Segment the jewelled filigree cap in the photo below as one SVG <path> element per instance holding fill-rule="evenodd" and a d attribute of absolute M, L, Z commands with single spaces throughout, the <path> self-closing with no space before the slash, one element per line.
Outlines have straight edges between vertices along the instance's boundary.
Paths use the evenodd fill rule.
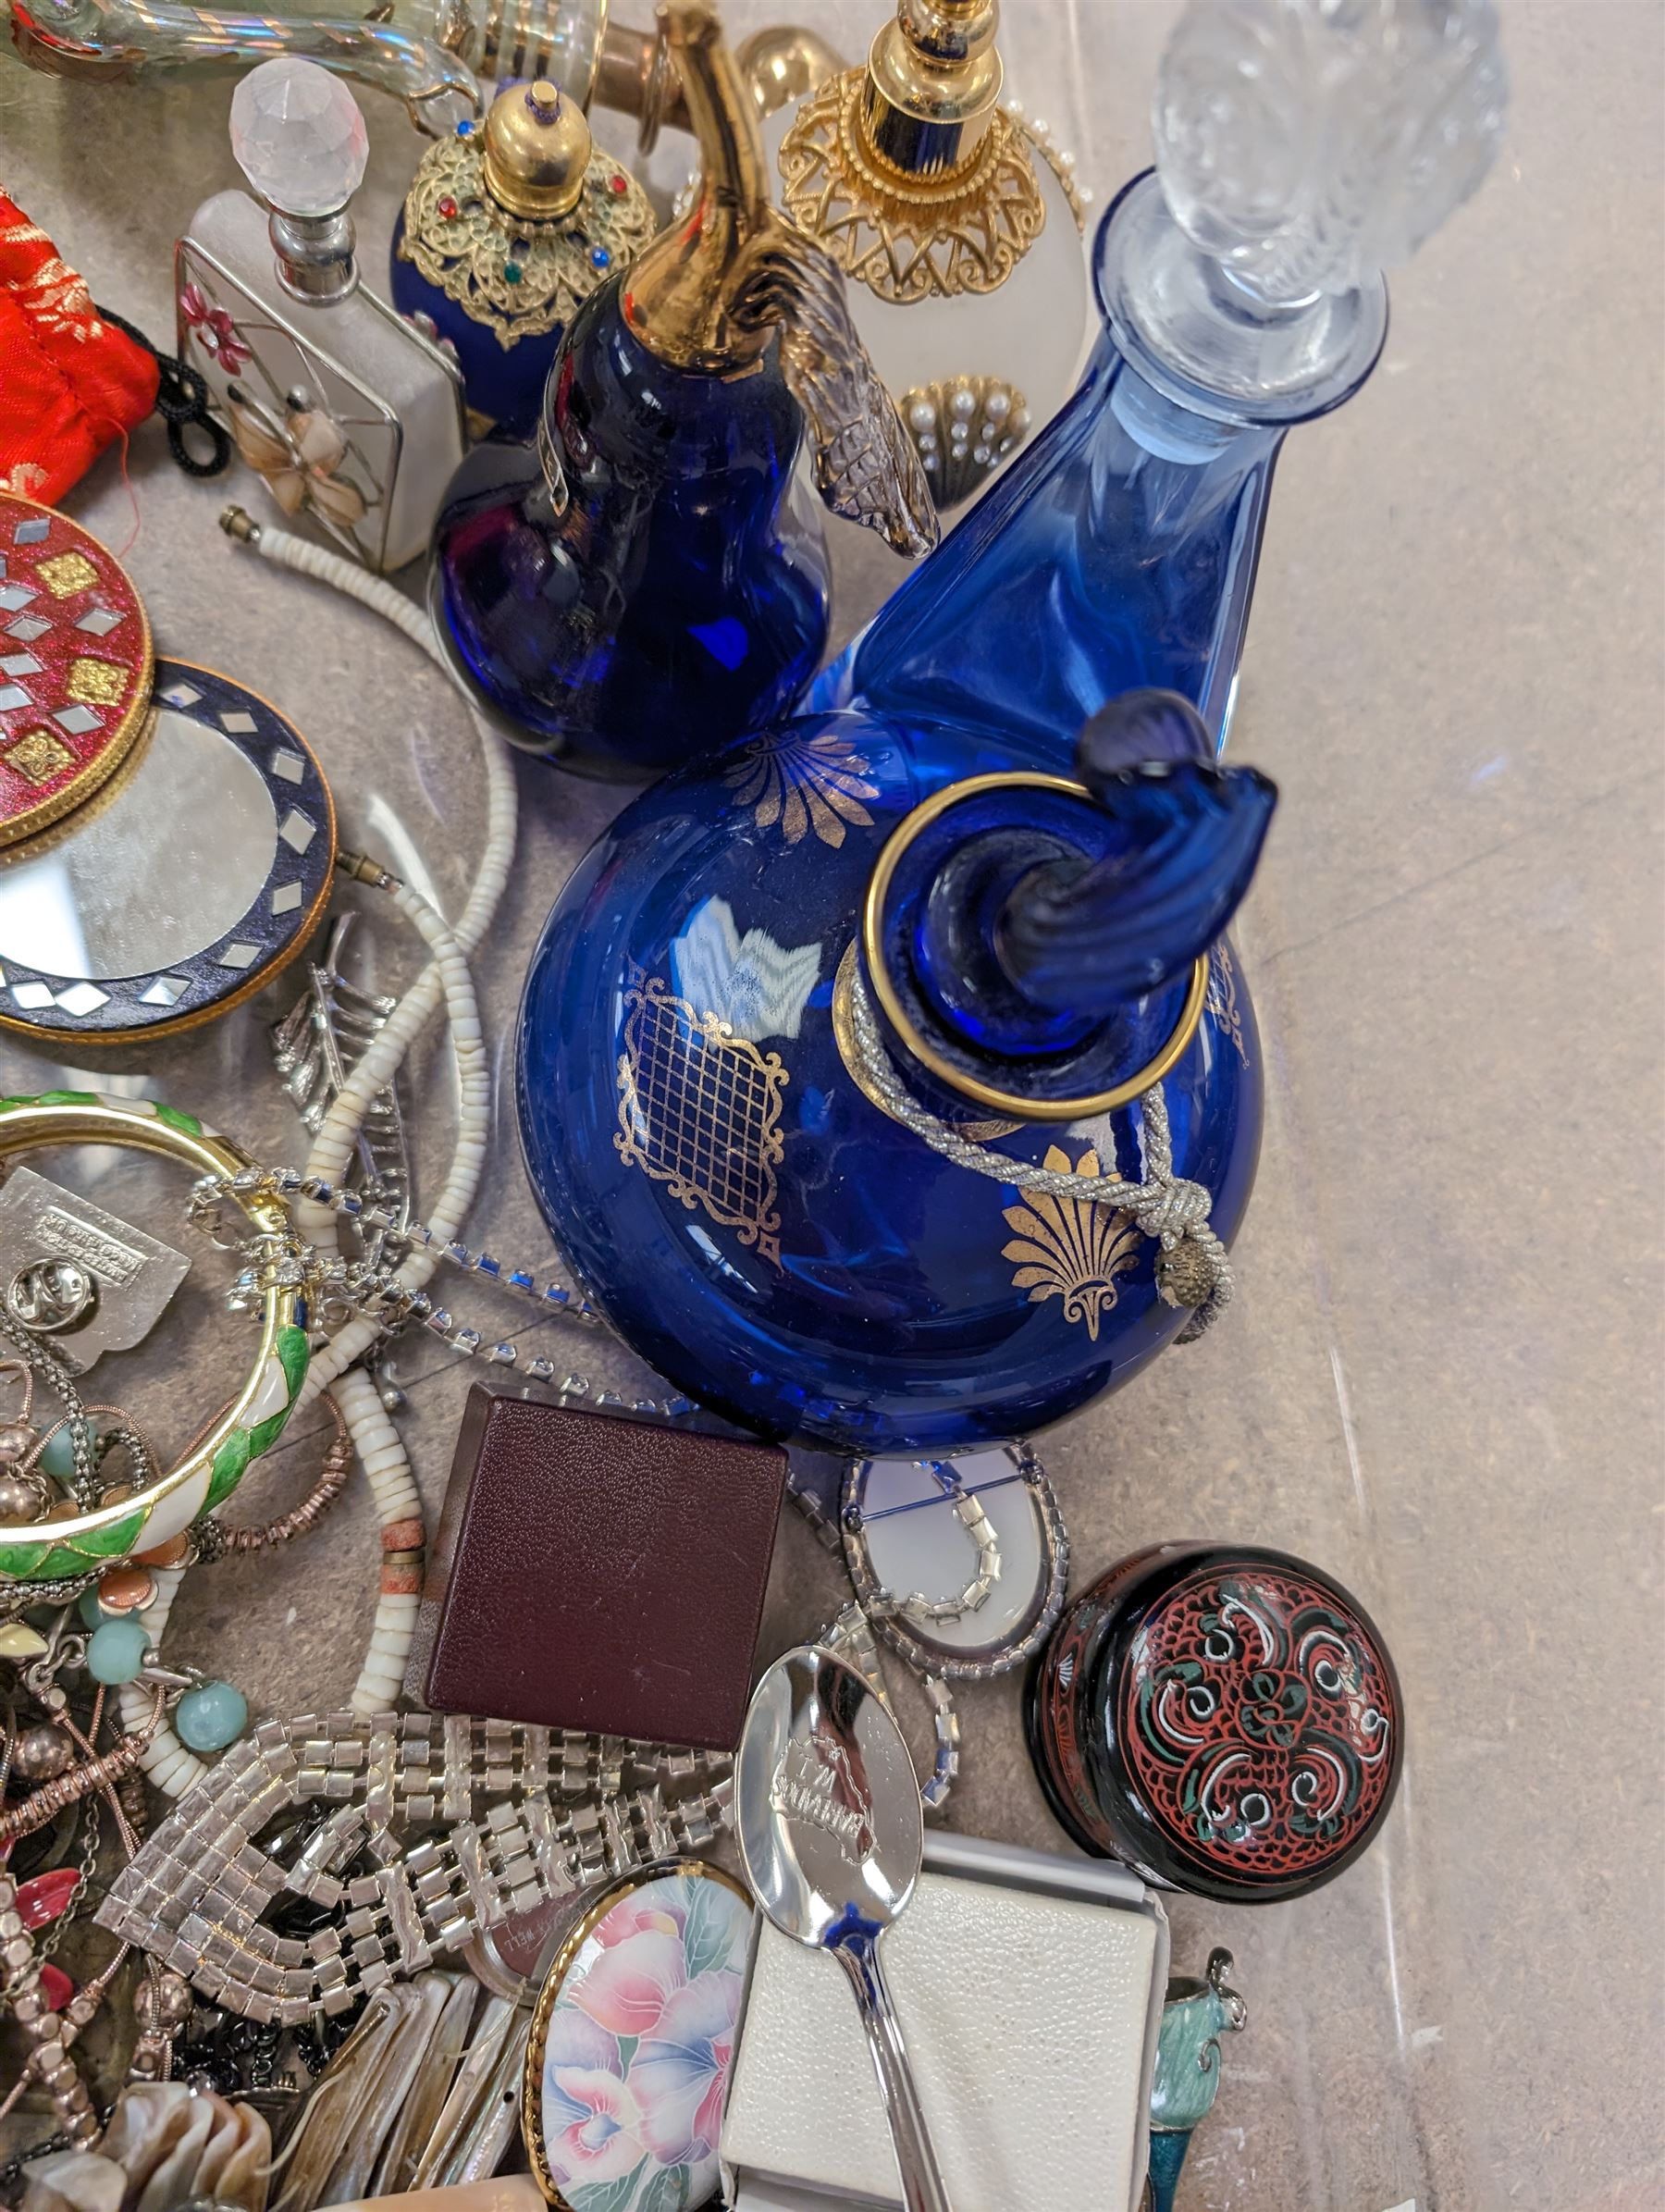
<path fill-rule="evenodd" d="M 577 105 L 545 79 L 527 85 L 515 84 L 500 93 L 488 112 L 484 128 L 484 182 L 492 198 L 508 213 L 531 220 L 554 220 L 571 212 L 582 196 L 592 149 L 591 132 Z"/>
<path fill-rule="evenodd" d="M 411 293 L 400 265 L 412 265 L 421 278 L 495 338 L 500 352 L 552 333 L 549 352 L 528 352 L 524 400 L 534 405 L 554 342 L 577 309 L 600 285 L 629 266 L 655 233 L 655 214 L 646 193 L 628 170 L 596 147 L 578 104 L 546 80 L 509 86 L 496 99 L 482 128 L 470 127 L 434 145 L 424 157 L 407 194 L 395 253 L 395 303 L 443 316 L 441 304 Z M 468 330 L 452 323 L 446 332 L 459 347 L 471 403 L 500 418 L 519 389 L 471 349 Z"/>

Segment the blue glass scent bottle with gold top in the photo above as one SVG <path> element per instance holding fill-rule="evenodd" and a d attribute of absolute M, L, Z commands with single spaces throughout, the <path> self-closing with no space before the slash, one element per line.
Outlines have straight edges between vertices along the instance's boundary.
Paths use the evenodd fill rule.
<path fill-rule="evenodd" d="M 1275 797 L 1252 770 L 1216 768 L 1196 711 L 1171 693 L 1118 700 L 1082 733 L 1073 777 L 1059 775 L 1052 748 L 942 722 L 848 711 L 801 718 L 662 782 L 623 812 L 574 874 L 536 948 L 521 1012 L 517 1097 L 530 1180 L 556 1240 L 624 1337 L 684 1392 L 755 1430 L 864 1454 L 944 1452 L 1030 1431 L 1127 1379 L 1212 1302 L 1208 1238 L 1230 1241 L 1250 1195 L 1263 1115 L 1260 1052 L 1246 988 L 1224 931 L 1252 876 Z M 1153 1235 L 1167 1188 L 1170 1233 Z"/>
<path fill-rule="evenodd" d="M 641 778 L 689 760 L 779 716 L 813 672 L 826 642 L 830 583 L 820 514 L 796 473 L 807 422 L 820 491 L 832 507 L 881 528 L 900 550 L 924 551 L 935 539 L 934 512 L 918 459 L 849 323 L 841 278 L 825 254 L 770 207 L 754 105 L 707 5 L 672 0 L 665 22 L 705 166 L 696 207 L 579 307 L 555 356 L 534 439 L 477 448 L 454 476 L 436 527 L 429 597 L 437 629 L 461 681 L 514 742 L 583 773 Z"/>
<path fill-rule="evenodd" d="M 524 434 L 533 427 L 559 341 L 577 307 L 609 278 L 626 269 L 658 229 L 647 194 L 624 167 L 595 148 L 580 105 L 550 80 L 505 86 L 479 125 L 466 119 L 426 153 L 404 200 L 392 241 L 390 267 L 393 303 L 454 349 L 471 409 L 504 429 Z"/>
<path fill-rule="evenodd" d="M 1218 747 L 1230 721 L 1276 462 L 1287 430 L 1344 403 L 1370 374 L 1388 332 L 1385 266 L 1408 257 L 1481 182 L 1500 140 L 1506 87 L 1491 0 L 1389 0 L 1342 9 L 1314 0 L 1192 0 L 1165 55 L 1153 109 L 1156 166 L 1120 192 L 1096 234 L 1092 273 L 1102 327 L 1080 385 L 1053 423 L 808 693 L 806 707 L 866 704 L 888 712 L 931 714 L 1052 743 L 1064 759 L 1079 725 L 1111 697 L 1132 686 L 1169 686 L 1194 702 Z"/>

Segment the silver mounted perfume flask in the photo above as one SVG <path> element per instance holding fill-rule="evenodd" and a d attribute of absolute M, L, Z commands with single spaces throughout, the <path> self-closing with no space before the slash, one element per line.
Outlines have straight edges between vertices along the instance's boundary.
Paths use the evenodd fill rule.
<path fill-rule="evenodd" d="M 285 57 L 262 64 L 238 84 L 230 113 L 231 149 L 257 199 L 240 190 L 220 192 L 201 204 L 175 251 L 179 352 L 207 379 L 212 404 L 285 515 L 304 515 L 352 557 L 378 574 L 397 569 L 425 551 L 438 500 L 466 445 L 462 380 L 453 360 L 361 281 L 350 204 L 364 174 L 368 150 L 364 120 L 348 87 L 313 61 Z"/>

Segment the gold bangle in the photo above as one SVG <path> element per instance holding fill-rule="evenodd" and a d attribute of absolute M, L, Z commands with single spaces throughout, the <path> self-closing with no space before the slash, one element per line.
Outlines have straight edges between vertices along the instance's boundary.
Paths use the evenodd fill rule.
<path fill-rule="evenodd" d="M 185 1458 L 136 1495 L 56 1521 L 0 1527 L 0 1582 L 54 1581 L 102 1569 L 175 1537 L 229 1495 L 252 1461 L 274 1444 L 296 1403 L 309 1364 L 303 1291 L 291 1283 L 264 1289 L 260 1343 L 252 1372 L 233 1403 Z M 145 1150 L 179 1161 L 201 1176 L 233 1177 L 253 1165 L 236 1146 L 192 1118 L 155 1102 L 134 1102 L 62 1091 L 0 1100 L 0 1159 L 46 1146 L 90 1143 Z M 302 1251 L 286 1205 L 268 1191 L 232 1193 L 274 1258 L 299 1259 Z"/>
<path fill-rule="evenodd" d="M 1186 997 L 1173 1032 L 1150 1061 L 1131 1077 L 1106 1091 L 1078 1097 L 1040 1101 L 982 1082 L 960 1070 L 927 1042 L 907 1014 L 882 959 L 884 904 L 899 861 L 916 839 L 952 806 L 992 791 L 1022 787 L 1054 792 L 1097 805 L 1092 791 L 1077 781 L 1041 772 L 1003 772 L 975 775 L 945 786 L 906 816 L 887 840 L 872 871 L 861 915 L 862 958 L 882 1010 L 904 1049 L 945 1087 L 1000 1116 L 1022 1122 L 1071 1121 L 1102 1114 L 1131 1103 L 1169 1072 L 1189 1047 L 1199 1027 L 1209 989 L 1209 956 L 1202 953 L 1194 962 Z"/>

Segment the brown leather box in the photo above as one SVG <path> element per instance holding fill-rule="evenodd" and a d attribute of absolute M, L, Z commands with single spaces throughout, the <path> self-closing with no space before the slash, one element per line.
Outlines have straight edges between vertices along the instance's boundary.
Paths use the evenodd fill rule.
<path fill-rule="evenodd" d="M 755 1442 L 494 1393 L 476 1384 L 470 1391 L 427 1573 L 406 1689 L 430 1709 L 720 1750 L 734 1749 L 742 1731 L 785 1474 L 783 1452 Z"/>

